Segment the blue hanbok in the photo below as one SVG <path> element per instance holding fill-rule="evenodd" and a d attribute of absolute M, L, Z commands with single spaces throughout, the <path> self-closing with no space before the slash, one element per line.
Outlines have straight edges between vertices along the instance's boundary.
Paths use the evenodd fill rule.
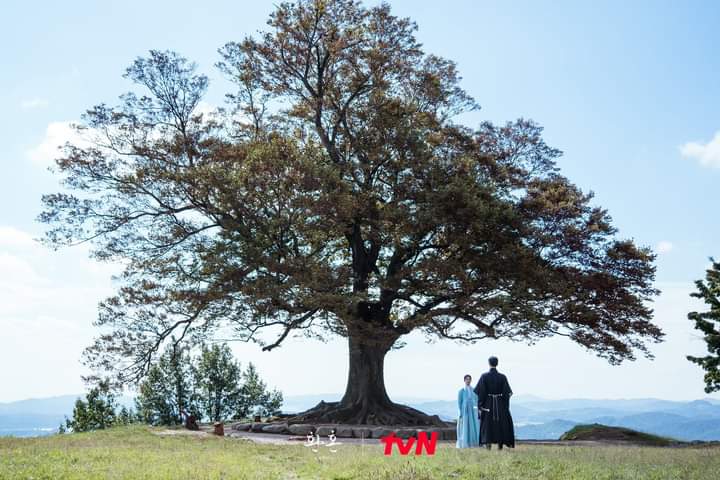
<path fill-rule="evenodd" d="M 458 406 L 457 439 L 456 448 L 466 448 L 479 446 L 479 435 L 478 404 L 478 397 L 470 386 L 465 385 L 458 393 Z"/>

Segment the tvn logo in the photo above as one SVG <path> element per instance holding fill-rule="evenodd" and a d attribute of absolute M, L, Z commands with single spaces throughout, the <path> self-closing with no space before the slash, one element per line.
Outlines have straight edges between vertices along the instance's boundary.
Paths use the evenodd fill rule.
<path fill-rule="evenodd" d="M 408 437 L 405 442 L 393 432 L 390 434 L 380 438 L 380 442 L 385 445 L 384 451 L 384 455 L 388 456 L 392 455 L 394 444 L 401 455 L 408 455 L 415 444 L 415 455 L 434 455 L 438 436 L 438 432 L 432 432 L 429 439 L 426 432 L 420 432 L 417 437 L 413 436 Z"/>

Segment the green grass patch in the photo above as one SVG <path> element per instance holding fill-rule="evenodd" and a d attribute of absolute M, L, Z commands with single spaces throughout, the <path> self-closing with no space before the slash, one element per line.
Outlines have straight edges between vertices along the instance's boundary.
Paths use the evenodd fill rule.
<path fill-rule="evenodd" d="M 317 453 L 302 445 L 263 445 L 231 438 L 155 435 L 151 427 L 133 426 L 88 433 L 71 434 L 29 439 L 0 438 L 0 479 L 276 479 L 393 480 L 477 479 L 576 479 L 580 480 L 655 479 L 720 479 L 720 448 L 666 448 L 599 446 L 595 447 L 522 445 L 513 450 L 455 449 L 453 444 L 439 443 L 435 456 L 384 456 L 380 444 L 373 441 L 366 445 L 340 445 L 336 454 L 322 447 Z"/>

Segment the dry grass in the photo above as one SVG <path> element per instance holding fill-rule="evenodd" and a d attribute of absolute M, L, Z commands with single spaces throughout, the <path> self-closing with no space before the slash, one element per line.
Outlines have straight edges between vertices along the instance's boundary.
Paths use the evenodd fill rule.
<path fill-rule="evenodd" d="M 488 452 L 483 449 L 457 450 L 450 444 L 440 444 L 434 456 L 384 456 L 379 445 L 362 446 L 340 445 L 336 454 L 325 450 L 315 453 L 303 446 L 261 445 L 229 438 L 155 435 L 149 427 L 137 426 L 83 434 L 75 434 L 29 439 L 0 438 L 0 479 L 263 479 L 369 479 L 373 480 L 473 479 L 586 479 L 590 480 L 631 479 L 720 479 L 720 448 L 674 448 L 606 446 L 594 447 L 521 445 L 514 450 Z"/>

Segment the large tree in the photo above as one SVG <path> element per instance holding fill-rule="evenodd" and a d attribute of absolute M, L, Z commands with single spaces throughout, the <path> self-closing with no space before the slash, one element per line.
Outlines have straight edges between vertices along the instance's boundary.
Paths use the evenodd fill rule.
<path fill-rule="evenodd" d="M 264 350 L 276 349 L 294 331 L 322 338 L 336 333 L 349 341 L 349 374 L 341 402 L 322 403 L 296 420 L 430 424 L 440 420 L 390 401 L 383 380 L 384 355 L 412 331 L 468 343 L 501 337 L 531 342 L 543 337 L 561 334 L 614 363 L 633 358 L 638 351 L 651 358 L 647 343 L 662 340 L 647 302 L 655 296 L 653 253 L 617 236 L 608 213 L 558 172 L 555 162 L 562 152 L 547 146 L 536 123 L 522 119 L 499 126 L 486 122 L 473 129 L 456 122 L 457 115 L 479 107 L 462 88 L 454 62 L 424 52 L 414 35 L 415 23 L 392 15 L 386 3 L 369 9 L 352 0 L 303 0 L 279 5 L 269 19 L 267 33 L 221 47 L 219 69 L 238 87 L 228 97 L 228 108 L 211 115 L 199 108 L 208 80 L 178 54 L 154 51 L 133 63 L 125 75 L 145 91 L 125 94 L 117 108 L 100 105 L 85 113 L 83 125 L 93 147 L 68 146 L 57 164 L 73 192 L 45 195 L 41 221 L 54 225 L 45 238 L 53 247 L 91 241 L 96 259 L 127 261 L 118 294 L 101 303 L 98 321 L 104 332 L 87 351 L 87 361 L 96 368 L 113 370 L 124 383 L 144 376 L 160 347 L 175 333 L 178 342 L 198 342 L 222 329 L 237 339 L 264 342 Z"/>

